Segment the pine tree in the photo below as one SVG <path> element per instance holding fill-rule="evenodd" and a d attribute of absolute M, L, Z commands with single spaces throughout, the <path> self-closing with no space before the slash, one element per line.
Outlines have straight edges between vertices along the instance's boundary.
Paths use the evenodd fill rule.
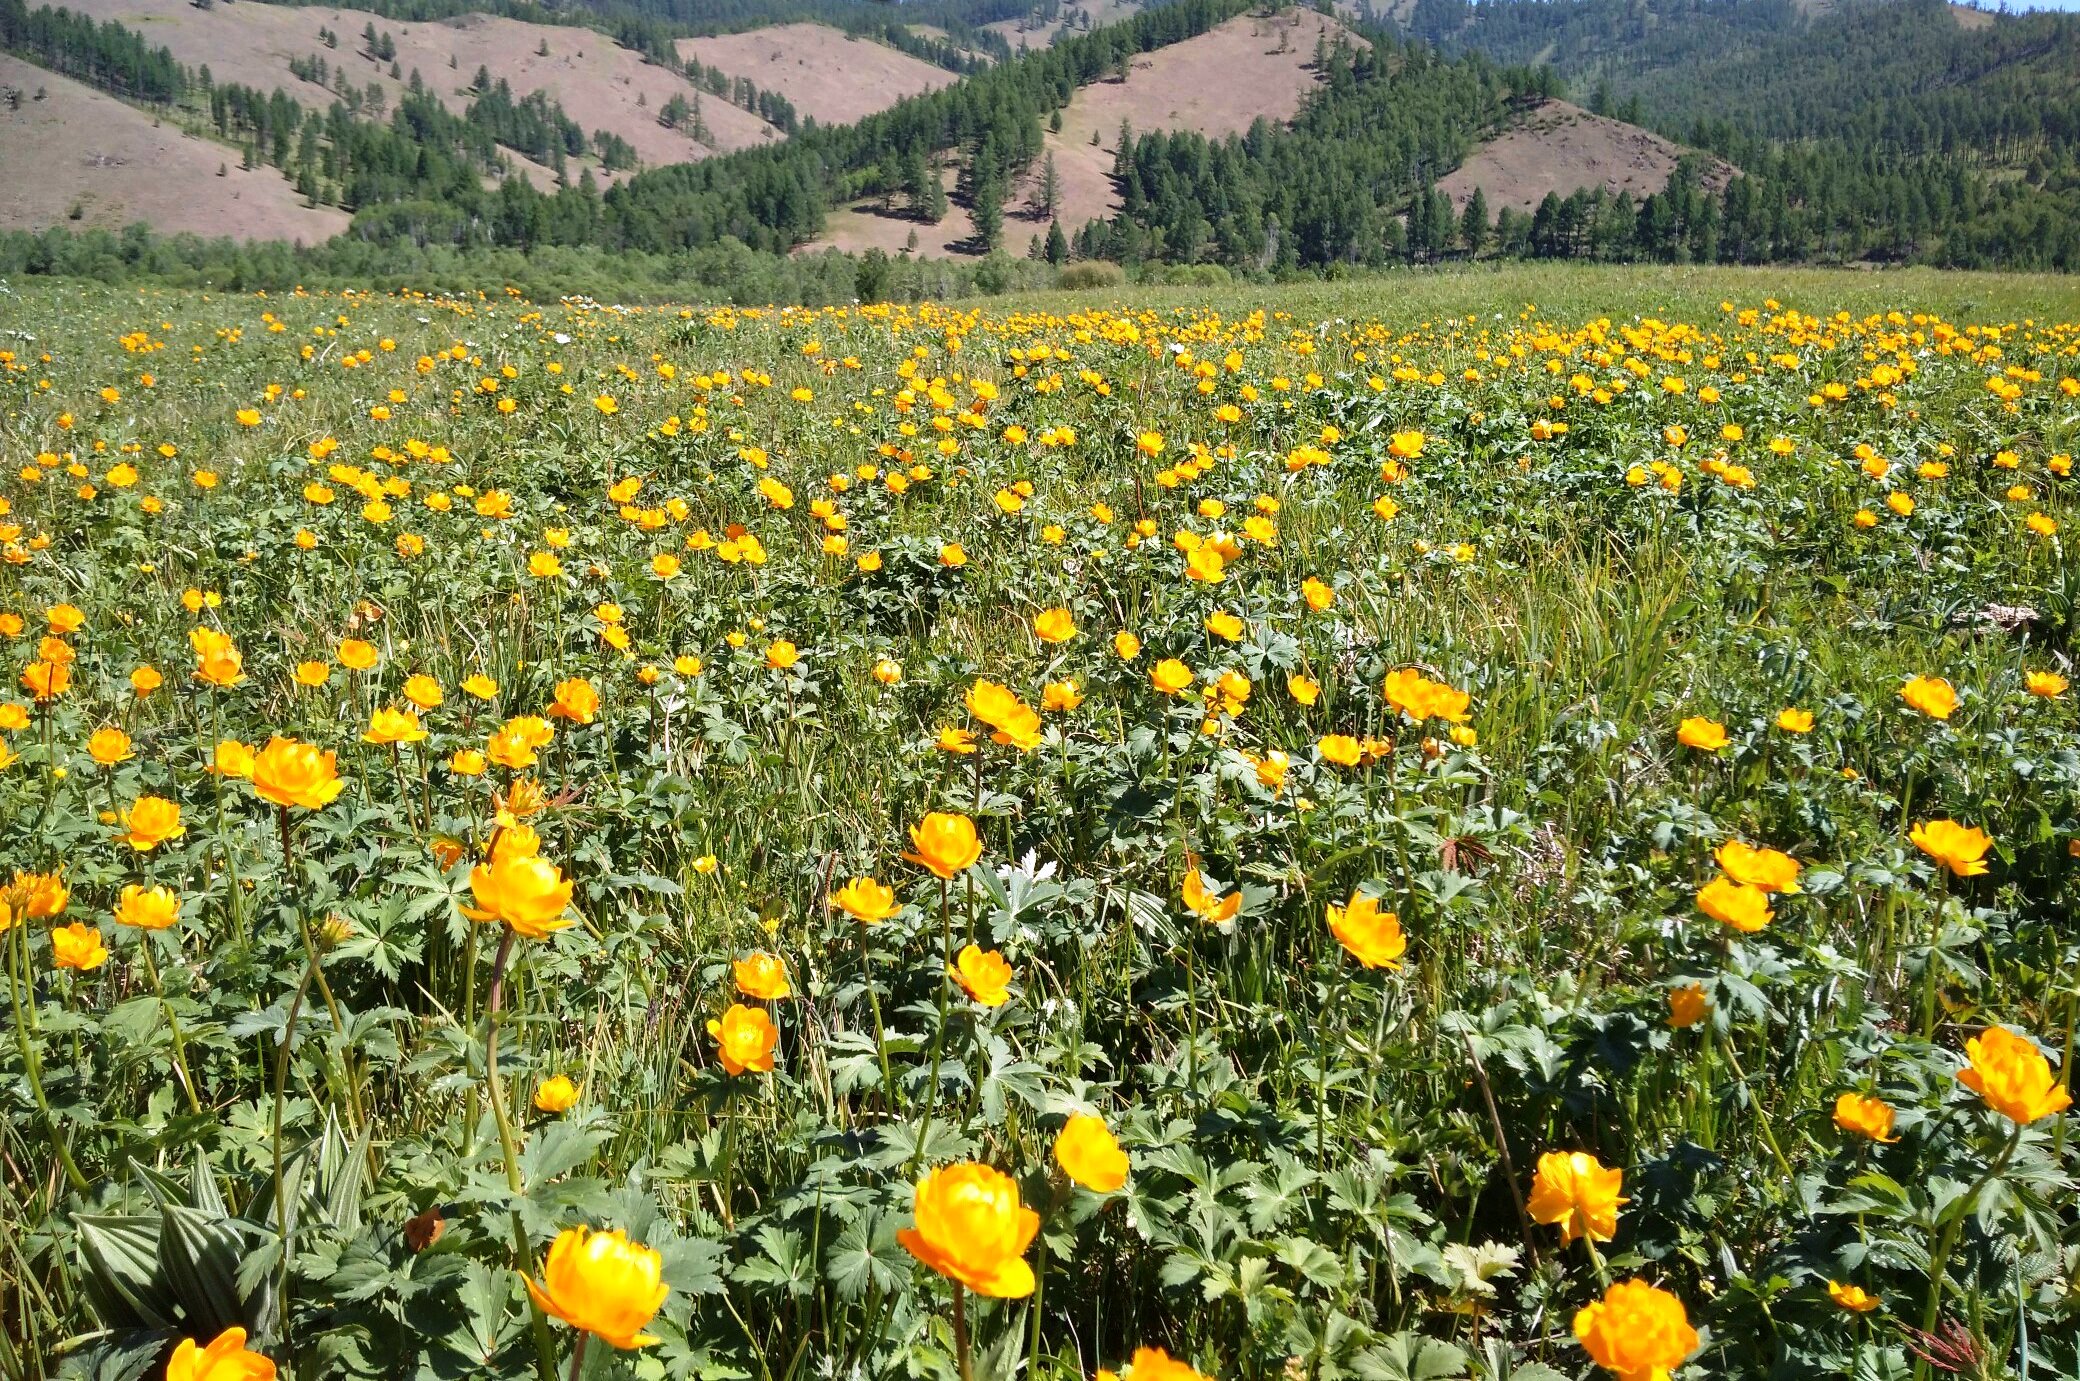
<path fill-rule="evenodd" d="M 1463 212 L 1460 223 L 1460 237 L 1469 257 L 1478 257 L 1486 245 L 1489 236 L 1490 224 L 1487 203 L 1483 189 L 1476 187 Z"/>
<path fill-rule="evenodd" d="M 1039 191 L 1039 210 L 1042 215 L 1053 218 L 1059 210 L 1062 190 L 1061 179 L 1054 154 L 1049 153 L 1044 161 Z"/>
<path fill-rule="evenodd" d="M 1068 255 L 1068 243 L 1058 220 L 1051 222 L 1045 245 L 1045 257 L 1048 262 L 1058 267 L 1067 261 Z"/>

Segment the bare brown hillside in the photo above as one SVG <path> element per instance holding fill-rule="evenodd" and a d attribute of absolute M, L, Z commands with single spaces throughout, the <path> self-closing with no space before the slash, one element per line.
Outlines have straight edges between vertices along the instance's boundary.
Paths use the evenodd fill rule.
<path fill-rule="evenodd" d="M 161 232 L 319 243 L 344 229 L 349 217 L 335 208 L 309 208 L 275 169 L 241 171 L 238 151 L 197 138 L 82 84 L 6 55 L 0 55 L 0 87 L 19 90 L 20 104 L 0 100 L 0 227 L 40 230 L 55 226 L 120 228 L 142 219 Z"/>
<path fill-rule="evenodd" d="M 1128 74 L 1081 87 L 1063 113 L 1063 129 L 1045 136 L 1043 152 L 1008 199 L 1003 244 L 1015 254 L 1048 225 L 1038 206 L 1042 167 L 1051 153 L 1062 185 L 1056 217 L 1072 233 L 1090 219 L 1109 219 L 1121 205 L 1111 175 L 1122 121 L 1138 131 L 1189 130 L 1217 137 L 1245 131 L 1258 117 L 1289 122 L 1318 82 L 1311 65 L 1318 37 L 1355 39 L 1340 24 L 1313 11 L 1295 9 L 1272 17 L 1240 16 L 1189 40 L 1133 58 Z M 921 255 L 957 251 L 972 234 L 965 212 L 956 206 L 940 226 L 928 226 L 872 205 L 835 214 L 814 247 L 897 249 L 915 228 Z"/>
<path fill-rule="evenodd" d="M 202 9 L 186 0 L 66 0 L 70 8 L 98 19 L 121 21 L 192 68 L 208 65 L 214 78 L 270 91 L 279 86 L 301 104 L 322 111 L 335 99 L 331 91 L 296 79 L 289 69 L 290 58 L 320 56 L 359 87 L 379 84 L 394 104 L 416 69 L 428 89 L 458 113 L 469 104 L 468 86 L 479 67 L 508 82 L 518 97 L 543 90 L 588 131 L 605 128 L 630 142 L 646 165 L 691 161 L 780 137 L 768 123 L 711 95 L 701 97 L 703 118 L 712 136 L 712 148 L 659 123 L 656 115 L 672 95 L 701 96 L 684 78 L 585 28 L 539 25 L 477 13 L 439 22 L 405 23 L 351 9 L 276 5 L 237 0 Z M 391 62 L 380 62 L 359 51 L 365 26 L 371 23 L 395 39 L 398 79 L 390 77 Z M 321 27 L 339 34 L 340 47 L 328 50 L 317 34 Z"/>
<path fill-rule="evenodd" d="M 1640 127 L 1601 117 L 1563 101 L 1549 100 L 1527 110 L 1506 131 L 1478 147 L 1466 161 L 1437 185 L 1461 209 L 1479 187 L 1493 212 L 1506 206 L 1531 211 L 1550 193 L 1566 196 L 1581 188 L 1602 188 L 1610 193 L 1625 192 L 1636 200 L 1664 189 L 1686 149 Z M 1713 159 L 1704 183 L 1716 192 L 1738 174 L 1731 165 Z"/>
<path fill-rule="evenodd" d="M 952 72 L 883 44 L 816 23 L 793 23 L 734 34 L 678 40 L 678 53 L 785 97 L 801 115 L 825 124 L 849 124 L 910 96 L 944 87 L 956 79 Z"/>

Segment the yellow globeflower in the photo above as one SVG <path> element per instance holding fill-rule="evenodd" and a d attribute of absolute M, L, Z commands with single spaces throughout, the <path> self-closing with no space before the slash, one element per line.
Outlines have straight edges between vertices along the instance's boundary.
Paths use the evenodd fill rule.
<path fill-rule="evenodd" d="M 706 1031 L 717 1041 L 719 1058 L 726 1072 L 733 1076 L 749 1071 L 761 1073 L 771 1072 L 774 1067 L 773 1050 L 777 1042 L 777 1029 L 764 1009 L 734 1003 L 719 1020 L 710 1019 Z"/>
<path fill-rule="evenodd" d="M 1915 845 L 1958 877 L 1965 878 L 1983 875 L 1988 871 L 1984 857 L 1994 843 L 1990 836 L 1975 827 L 1968 827 L 1945 818 L 1914 825 L 1909 837 Z"/>
<path fill-rule="evenodd" d="M 1971 1066 L 1957 1075 L 1959 1082 L 1980 1095 L 1991 1109 L 2023 1126 L 2071 1107 L 2070 1092 L 2054 1077 L 2048 1061 L 2031 1040 L 2001 1027 L 1991 1027 L 1967 1043 L 1966 1054 Z"/>
<path fill-rule="evenodd" d="M 1615 1236 L 1618 1210 L 1627 1200 L 1620 1192 L 1623 1185 L 1623 1169 L 1605 1167 L 1592 1155 L 1582 1152 L 1550 1152 L 1540 1155 L 1526 1207 L 1534 1221 L 1559 1227 L 1563 1245 L 1583 1236 L 1594 1242 L 1608 1242 Z"/>
<path fill-rule="evenodd" d="M 1669 1381 L 1670 1376 L 1699 1346 L 1700 1338 L 1679 1298 L 1642 1280 L 1626 1280 L 1610 1287 L 1602 1298 L 1577 1312 L 1573 1322 L 1574 1336 L 1595 1363 L 1612 1373 L 1620 1381 Z"/>
<path fill-rule="evenodd" d="M 967 816 L 955 813 L 932 812 L 910 830 L 914 852 L 904 854 L 905 858 L 926 868 L 940 878 L 949 880 L 961 874 L 979 859 L 981 847 L 973 822 Z"/>
<path fill-rule="evenodd" d="M 1347 907 L 1330 904 L 1327 908 L 1327 924 L 1340 944 L 1366 968 L 1398 970 L 1408 946 L 1397 913 L 1382 909 L 1378 898 L 1354 892 Z"/>
<path fill-rule="evenodd" d="M 1114 1193 L 1124 1185 L 1129 1171 L 1128 1157 L 1102 1119 L 1088 1114 L 1077 1113 L 1070 1116 L 1054 1141 L 1052 1153 L 1056 1162 L 1071 1180 L 1087 1189 L 1100 1193 Z"/>
<path fill-rule="evenodd" d="M 191 1339 L 183 1338 L 166 1364 L 165 1381 L 273 1381 L 277 1373 L 276 1364 L 271 1360 L 246 1348 L 247 1332 L 239 1326 L 226 1329 L 204 1348 Z"/>
<path fill-rule="evenodd" d="M 914 1257 L 938 1273 L 980 1294 L 997 1298 L 1026 1298 L 1035 1288 L 1034 1272 L 1023 1257 L 1039 1228 L 1038 1214 L 1022 1205 L 1015 1180 L 988 1166 L 966 1161 L 932 1170 L 917 1185 L 914 1210 L 915 1226 L 898 1231 L 898 1240 Z"/>
<path fill-rule="evenodd" d="M 108 954 L 100 929 L 78 921 L 51 931 L 52 961 L 55 967 L 84 972 L 98 967 L 106 961 Z"/>
<path fill-rule="evenodd" d="M 662 1255 L 649 1247 L 630 1241 L 620 1229 L 599 1233 L 582 1226 L 562 1231 L 549 1248 L 540 1283 L 529 1277 L 526 1284 L 533 1302 L 545 1313 L 620 1350 L 650 1345 L 658 1340 L 639 1331 L 651 1322 L 670 1292 L 662 1279 Z"/>
<path fill-rule="evenodd" d="M 266 801 L 282 807 L 322 809 L 336 799 L 345 785 L 336 772 L 334 752 L 318 750 L 315 746 L 276 736 L 254 758 L 251 775 L 256 793 Z"/>
<path fill-rule="evenodd" d="M 492 861 L 473 866 L 469 880 L 476 907 L 462 907 L 463 914 L 475 922 L 503 922 L 526 938 L 541 939 L 573 923 L 567 914 L 574 886 L 555 865 L 534 855 L 502 849 Z"/>
<path fill-rule="evenodd" d="M 156 796 L 147 795 L 141 797 L 129 807 L 122 820 L 124 832 L 117 836 L 138 852 L 149 852 L 160 844 L 185 834 L 179 804 Z"/>
<path fill-rule="evenodd" d="M 900 908 L 891 889 L 870 877 L 854 877 L 830 896 L 830 902 L 858 921 L 867 924 L 876 924 L 895 914 Z"/>
<path fill-rule="evenodd" d="M 738 988 L 747 996 L 760 1001 L 776 1001 L 790 996 L 792 991 L 784 960 L 765 951 L 756 951 L 733 964 L 733 975 Z"/>
<path fill-rule="evenodd" d="M 553 1115 L 563 1113 L 576 1104 L 579 1094 L 579 1087 L 565 1075 L 556 1075 L 540 1082 L 535 1090 L 532 1101 L 536 1109 Z"/>

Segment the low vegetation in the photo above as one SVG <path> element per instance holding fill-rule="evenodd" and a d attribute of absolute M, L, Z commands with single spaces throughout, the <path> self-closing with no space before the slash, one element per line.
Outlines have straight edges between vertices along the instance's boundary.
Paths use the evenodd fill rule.
<path fill-rule="evenodd" d="M 0 928 L 0 1375 L 11 1377 L 1008 1377 L 1493 1379 L 2073 1374 L 2080 1323 L 2070 1073 L 2080 993 L 2080 779 L 2072 673 L 2080 331 L 2055 280 L 1569 270 L 1293 290 L 812 309 L 632 308 L 504 295 L 226 294 L 43 284 L 3 300 L 0 513 L 0 817 L 7 822 Z"/>

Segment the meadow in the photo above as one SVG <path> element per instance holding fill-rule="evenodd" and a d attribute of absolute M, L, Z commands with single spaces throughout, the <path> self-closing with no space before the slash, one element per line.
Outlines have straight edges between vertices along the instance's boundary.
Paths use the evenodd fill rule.
<path fill-rule="evenodd" d="M 2080 1161 L 2068 1091 L 2080 992 L 2080 761 L 2073 675 L 2080 301 L 2066 280 L 1972 275 L 1516 268 L 1291 288 L 1153 289 L 904 306 L 744 309 L 349 293 L 223 294 L 45 281 L 0 296 L 0 955 L 0 1378 L 510 1377 L 1495 1381 L 2080 1375 Z"/>

